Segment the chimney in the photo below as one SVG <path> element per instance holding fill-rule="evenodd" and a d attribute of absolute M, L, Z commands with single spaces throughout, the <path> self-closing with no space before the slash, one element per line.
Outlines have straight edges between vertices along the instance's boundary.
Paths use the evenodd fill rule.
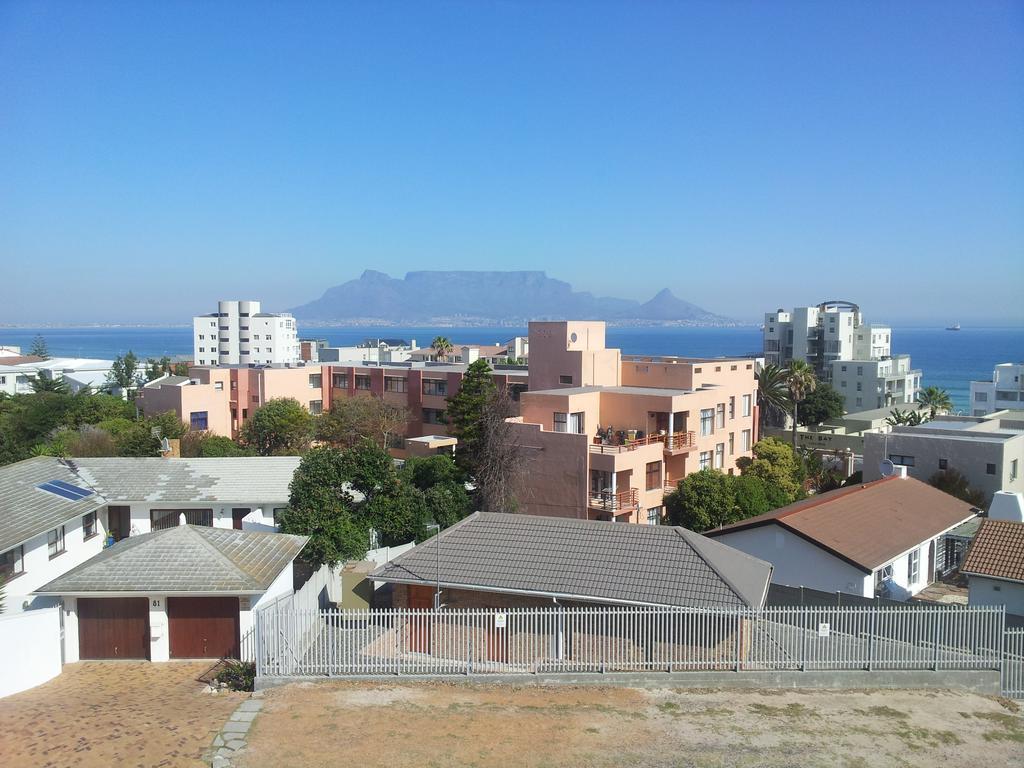
<path fill-rule="evenodd" d="M 1024 496 L 1021 492 L 997 491 L 994 495 L 988 513 L 989 519 L 1024 523 Z"/>

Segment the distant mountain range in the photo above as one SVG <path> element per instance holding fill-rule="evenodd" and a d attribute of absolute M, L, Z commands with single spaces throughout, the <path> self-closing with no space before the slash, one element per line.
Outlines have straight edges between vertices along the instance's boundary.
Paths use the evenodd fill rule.
<path fill-rule="evenodd" d="M 290 310 L 298 319 L 307 322 L 358 324 L 392 324 L 525 325 L 528 320 L 580 319 L 603 320 L 625 325 L 734 325 L 738 323 L 678 298 L 666 287 L 645 303 L 627 299 L 596 297 L 588 292 L 574 291 L 570 283 L 550 278 L 542 271 L 419 271 L 407 273 L 404 279 L 397 279 L 380 272 L 367 270 L 359 278 L 325 290 L 321 298 Z"/>

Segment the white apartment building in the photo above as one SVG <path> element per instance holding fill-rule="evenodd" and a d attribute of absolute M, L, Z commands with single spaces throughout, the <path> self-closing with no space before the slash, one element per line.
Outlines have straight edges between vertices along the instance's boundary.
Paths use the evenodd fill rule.
<path fill-rule="evenodd" d="M 194 317 L 194 360 L 197 365 L 260 364 L 296 364 L 301 359 L 300 344 L 295 319 L 289 313 L 263 313 L 259 301 L 219 301 L 216 313 Z"/>
<path fill-rule="evenodd" d="M 845 301 L 828 301 L 817 306 L 797 307 L 790 312 L 782 309 L 765 314 L 763 330 L 763 350 L 766 363 L 785 366 L 795 359 L 804 361 L 813 366 L 819 379 L 833 385 L 844 397 L 846 411 L 851 412 L 914 402 L 920 386 L 921 372 L 912 368 L 909 355 L 891 355 L 891 326 L 865 323 L 858 305 Z"/>
<path fill-rule="evenodd" d="M 992 378 L 987 381 L 971 381 L 970 386 L 970 400 L 971 416 L 983 416 L 1001 410 L 1024 409 L 1024 371 L 1024 363 L 1001 363 L 994 368 Z"/>

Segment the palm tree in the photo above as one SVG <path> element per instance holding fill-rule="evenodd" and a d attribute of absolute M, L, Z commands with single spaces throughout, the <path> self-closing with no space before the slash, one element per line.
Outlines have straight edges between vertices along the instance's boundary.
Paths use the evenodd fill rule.
<path fill-rule="evenodd" d="M 789 393 L 786 379 L 787 371 L 774 363 L 765 365 L 757 375 L 758 385 L 757 395 L 760 414 L 761 430 L 766 425 L 769 415 L 785 414 L 790 409 Z"/>
<path fill-rule="evenodd" d="M 815 390 L 817 381 L 813 368 L 806 362 L 801 360 L 792 360 L 786 373 L 786 382 L 789 392 L 789 397 L 792 408 L 793 421 L 792 430 L 792 440 L 794 451 L 797 445 L 797 418 L 799 403 L 804 400 L 809 393 Z"/>
<path fill-rule="evenodd" d="M 446 359 L 453 349 L 453 346 L 450 340 L 444 336 L 436 336 L 432 342 L 431 348 L 435 350 L 436 355 L 439 360 Z"/>
<path fill-rule="evenodd" d="M 922 410 L 913 411 L 894 408 L 886 419 L 886 423 L 891 426 L 901 426 L 905 425 L 914 426 L 919 425 L 925 422 L 926 418 Z"/>
<path fill-rule="evenodd" d="M 919 391 L 917 395 L 917 402 L 929 409 L 929 414 L 931 419 L 935 419 L 939 412 L 946 413 L 952 410 L 953 404 L 947 391 L 943 389 L 933 386 L 928 386 Z"/>

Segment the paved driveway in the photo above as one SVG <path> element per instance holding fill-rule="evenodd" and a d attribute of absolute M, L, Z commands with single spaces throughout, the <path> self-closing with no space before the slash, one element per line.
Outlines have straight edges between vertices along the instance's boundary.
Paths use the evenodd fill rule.
<path fill-rule="evenodd" d="M 65 665 L 62 675 L 37 688 L 0 699 L 0 766 L 98 768 L 202 765 L 201 755 L 245 694 L 221 692 L 215 695 L 205 692 L 206 685 L 196 680 L 210 665 L 188 663 L 87 662 Z"/>

